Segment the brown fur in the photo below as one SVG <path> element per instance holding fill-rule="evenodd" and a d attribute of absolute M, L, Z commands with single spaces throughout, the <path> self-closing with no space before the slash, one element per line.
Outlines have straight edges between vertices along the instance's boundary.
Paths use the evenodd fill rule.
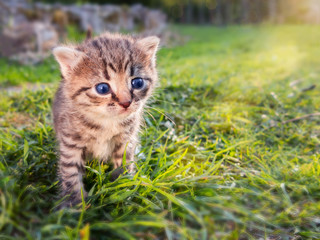
<path fill-rule="evenodd" d="M 137 136 L 142 116 L 143 108 L 154 88 L 158 79 L 155 64 L 155 54 L 160 40 L 156 37 L 150 37 L 139 39 L 128 36 L 108 33 L 92 39 L 88 39 L 83 43 L 77 46 L 64 46 L 55 48 L 53 52 L 61 68 L 62 79 L 53 104 L 54 125 L 59 145 L 60 154 L 59 167 L 59 173 L 62 192 L 62 196 L 71 195 L 64 205 L 73 205 L 81 202 L 82 177 L 84 173 L 84 163 L 86 156 L 90 155 L 103 161 L 112 160 L 116 168 L 121 167 L 124 151 L 126 151 L 126 161 L 130 166 L 130 170 L 133 171 L 134 151 L 138 141 Z M 110 93 L 103 95 L 98 94 L 94 86 L 100 83 L 106 83 L 110 85 L 111 89 Z M 144 79 L 145 87 L 141 89 L 132 89 L 131 80 L 137 77 Z M 130 104 L 127 108 L 123 106 Z"/>

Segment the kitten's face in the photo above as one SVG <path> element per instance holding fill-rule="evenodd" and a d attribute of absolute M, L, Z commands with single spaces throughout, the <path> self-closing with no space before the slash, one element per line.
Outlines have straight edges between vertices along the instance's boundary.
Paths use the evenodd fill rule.
<path fill-rule="evenodd" d="M 98 117 L 124 118 L 136 111 L 140 111 L 146 101 L 150 95 L 157 81 L 157 75 L 155 67 L 155 55 L 159 41 L 157 37 L 151 37 L 140 39 L 135 39 L 124 36 L 107 34 L 95 39 L 87 41 L 81 45 L 75 48 L 65 47 L 59 47 L 54 50 L 54 54 L 60 65 L 62 74 L 64 78 L 64 91 L 74 106 L 79 110 L 84 112 L 93 114 Z"/>

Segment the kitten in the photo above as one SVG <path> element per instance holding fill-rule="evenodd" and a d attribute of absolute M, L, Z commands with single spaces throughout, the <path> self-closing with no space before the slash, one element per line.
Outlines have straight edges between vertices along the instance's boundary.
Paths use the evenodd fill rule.
<path fill-rule="evenodd" d="M 156 53 L 160 39 L 156 37 L 136 38 L 118 34 L 107 33 L 93 39 L 88 39 L 83 43 L 77 46 L 61 46 L 54 48 L 53 53 L 60 66 L 62 79 L 53 104 L 53 110 L 54 126 L 59 146 L 60 157 L 59 162 L 59 172 L 62 196 L 70 195 L 64 206 L 73 206 L 81 201 L 81 188 L 86 197 L 83 187 L 82 178 L 85 171 L 84 165 L 86 157 L 90 156 L 105 161 L 111 159 L 115 167 L 119 168 L 122 164 L 124 152 L 126 153 L 126 161 L 129 165 L 130 172 L 134 170 L 134 153 L 138 140 L 137 136 L 143 112 L 144 105 L 151 94 L 158 80 L 156 69 Z"/>

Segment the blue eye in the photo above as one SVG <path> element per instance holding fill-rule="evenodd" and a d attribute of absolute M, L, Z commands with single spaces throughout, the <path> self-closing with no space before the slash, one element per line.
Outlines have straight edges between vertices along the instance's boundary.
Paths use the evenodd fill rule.
<path fill-rule="evenodd" d="M 141 89 L 144 85 L 144 80 L 141 78 L 137 78 L 133 79 L 131 83 L 132 83 L 132 88 L 135 89 Z"/>
<path fill-rule="evenodd" d="M 106 83 L 99 83 L 101 84 L 97 84 L 96 87 L 96 91 L 100 94 L 104 95 L 108 93 L 110 90 L 110 88 L 108 84 Z"/>

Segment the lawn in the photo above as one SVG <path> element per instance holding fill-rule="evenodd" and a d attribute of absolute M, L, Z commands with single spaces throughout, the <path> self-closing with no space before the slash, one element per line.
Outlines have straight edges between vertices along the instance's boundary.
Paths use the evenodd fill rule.
<path fill-rule="evenodd" d="M 161 48 L 158 57 L 160 85 L 145 115 L 145 122 L 141 136 L 141 147 L 137 156 L 137 172 L 134 176 L 124 175 L 114 182 L 110 182 L 111 167 L 94 161 L 87 163 L 85 182 L 89 197 L 79 208 L 60 210 L 56 208 L 59 203 L 56 173 L 57 161 L 51 114 L 52 98 L 59 79 L 58 65 L 52 59 L 33 67 L 21 67 L 0 59 L 0 83 L 2 87 L 30 82 L 53 82 L 47 88 L 37 91 L 28 91 L 29 85 L 20 93 L 1 91 L 0 102 L 0 239 L 214 239 L 320 239 L 320 80 L 320 28 L 316 26 L 274 26 L 263 25 L 224 28 L 175 26 L 174 30 L 191 37 L 186 44 L 170 48 Z"/>

